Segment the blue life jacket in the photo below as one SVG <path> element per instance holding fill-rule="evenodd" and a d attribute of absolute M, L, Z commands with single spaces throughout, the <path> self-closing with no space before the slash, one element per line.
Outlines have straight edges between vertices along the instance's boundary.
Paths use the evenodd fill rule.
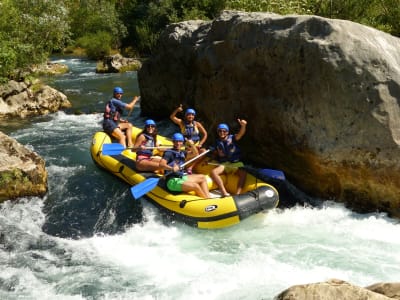
<path fill-rule="evenodd" d="M 236 145 L 234 136 L 235 135 L 231 134 L 229 134 L 226 140 L 220 140 L 218 139 L 216 143 L 216 149 L 221 151 L 223 153 L 222 157 L 218 151 L 218 161 L 221 162 L 236 162 L 240 161 L 240 150 L 238 146 Z"/>
<path fill-rule="evenodd" d="M 186 139 L 189 139 L 195 142 L 199 141 L 200 139 L 199 131 L 195 121 L 192 122 L 192 124 L 190 124 L 185 121 L 184 124 L 181 129 L 181 133 L 183 134 Z"/>
<path fill-rule="evenodd" d="M 143 141 L 142 145 L 146 147 L 155 147 L 155 145 L 154 138 L 151 136 L 144 133 L 142 133 L 138 136 L 142 135 L 145 137 L 145 141 Z M 136 152 L 139 157 L 139 155 L 152 156 L 153 154 L 153 149 L 142 149 L 144 150 L 139 150 Z"/>
<path fill-rule="evenodd" d="M 185 163 L 186 153 L 185 151 L 177 151 L 173 149 L 171 149 L 165 151 L 163 157 L 167 162 L 168 165 L 172 167 L 176 165 L 180 166 Z M 179 177 L 183 176 L 185 172 L 181 171 L 175 172 L 168 170 L 166 170 L 165 173 L 166 176 Z"/>

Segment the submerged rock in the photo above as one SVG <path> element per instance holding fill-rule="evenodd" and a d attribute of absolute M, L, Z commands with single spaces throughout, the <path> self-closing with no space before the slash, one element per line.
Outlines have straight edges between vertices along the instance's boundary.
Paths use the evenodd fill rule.
<path fill-rule="evenodd" d="M 248 119 L 247 133 L 240 143 L 246 159 L 258 164 L 283 170 L 291 182 L 309 195 L 343 202 L 360 212 L 386 211 L 392 216 L 400 217 L 400 102 L 400 39 L 372 28 L 348 21 L 310 16 L 284 16 L 266 13 L 250 13 L 226 11 L 213 21 L 189 21 L 170 25 L 161 36 L 157 48 L 151 58 L 145 61 L 138 73 L 142 99 L 141 107 L 144 114 L 166 117 L 180 103 L 195 108 L 209 133 L 214 133 L 217 124 L 221 122 L 229 123 L 234 131 L 238 129 L 236 117 Z"/>

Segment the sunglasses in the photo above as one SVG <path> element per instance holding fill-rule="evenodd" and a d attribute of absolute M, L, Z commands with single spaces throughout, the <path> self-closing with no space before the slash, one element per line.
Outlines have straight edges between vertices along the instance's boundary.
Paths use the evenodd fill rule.
<path fill-rule="evenodd" d="M 228 131 L 224 129 L 218 129 L 218 132 L 227 133 Z"/>
<path fill-rule="evenodd" d="M 146 128 L 155 128 L 157 126 L 153 125 L 146 125 Z"/>

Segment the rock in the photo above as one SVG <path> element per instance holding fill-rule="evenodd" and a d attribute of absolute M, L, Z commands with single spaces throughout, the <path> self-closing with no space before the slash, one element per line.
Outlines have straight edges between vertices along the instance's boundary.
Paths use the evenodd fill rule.
<path fill-rule="evenodd" d="M 120 73 L 128 71 L 135 71 L 141 68 L 141 62 L 138 60 L 133 58 L 129 58 L 123 57 L 119 54 L 115 54 L 117 55 L 107 56 L 105 57 L 102 62 L 97 63 L 96 70 L 97 73 Z"/>
<path fill-rule="evenodd" d="M 0 85 L 0 119 L 3 118 L 17 117 L 24 118 L 31 116 L 48 114 L 49 113 L 55 112 L 61 109 L 71 107 L 71 103 L 67 99 L 66 95 L 52 88 L 37 81 L 33 83 L 28 81 L 26 82 L 18 82 L 11 80 L 6 84 Z"/>
<path fill-rule="evenodd" d="M 370 290 L 376 293 L 382 294 L 393 299 L 400 299 L 400 283 L 396 282 L 394 283 L 377 283 L 366 287 L 366 289 Z"/>
<path fill-rule="evenodd" d="M 273 299 L 278 300 L 318 300 L 322 299 L 327 300 L 353 300 L 357 299 L 374 300 L 386 300 L 393 299 L 381 294 L 376 293 L 364 288 L 356 286 L 341 280 L 334 279 L 326 282 L 301 285 L 297 285 L 289 288 L 278 295 Z"/>
<path fill-rule="evenodd" d="M 15 140 L 0 132 L 0 202 L 7 199 L 12 199 L 25 196 L 43 196 L 47 191 L 47 172 L 45 168 L 45 161 L 37 154 L 29 150 Z"/>
<path fill-rule="evenodd" d="M 283 170 L 290 182 L 311 196 L 343 202 L 357 211 L 364 212 L 383 211 L 400 218 L 400 112 L 400 51 L 400 39 L 369 27 L 348 21 L 310 16 L 282 16 L 274 14 L 225 11 L 213 21 L 190 21 L 169 25 L 161 36 L 152 57 L 145 61 L 138 73 L 142 99 L 141 106 L 143 114 L 149 114 L 154 117 L 167 117 L 179 103 L 195 108 L 209 133 L 213 136 L 217 124 L 221 122 L 229 123 L 235 132 L 239 128 L 235 119 L 239 117 L 249 119 L 247 133 L 240 143 L 245 160 L 264 166 Z"/>
<path fill-rule="evenodd" d="M 51 62 L 47 62 L 45 63 L 31 66 L 28 70 L 29 74 L 34 74 L 40 76 L 44 75 L 49 76 L 59 75 L 62 74 L 67 73 L 69 69 L 67 65 L 59 63 Z"/>

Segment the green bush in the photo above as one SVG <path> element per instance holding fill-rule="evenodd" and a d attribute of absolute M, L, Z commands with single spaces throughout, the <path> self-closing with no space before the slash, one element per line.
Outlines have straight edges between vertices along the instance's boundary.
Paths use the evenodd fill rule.
<path fill-rule="evenodd" d="M 104 31 L 100 31 L 95 33 L 86 35 L 82 37 L 77 40 L 77 45 L 86 49 L 86 53 L 89 59 L 98 60 L 103 58 L 111 53 L 111 48 L 112 38 L 110 34 Z"/>
<path fill-rule="evenodd" d="M 0 38 L 0 81 L 4 82 L 8 75 L 16 68 L 17 62 L 17 55 L 9 44 Z"/>

